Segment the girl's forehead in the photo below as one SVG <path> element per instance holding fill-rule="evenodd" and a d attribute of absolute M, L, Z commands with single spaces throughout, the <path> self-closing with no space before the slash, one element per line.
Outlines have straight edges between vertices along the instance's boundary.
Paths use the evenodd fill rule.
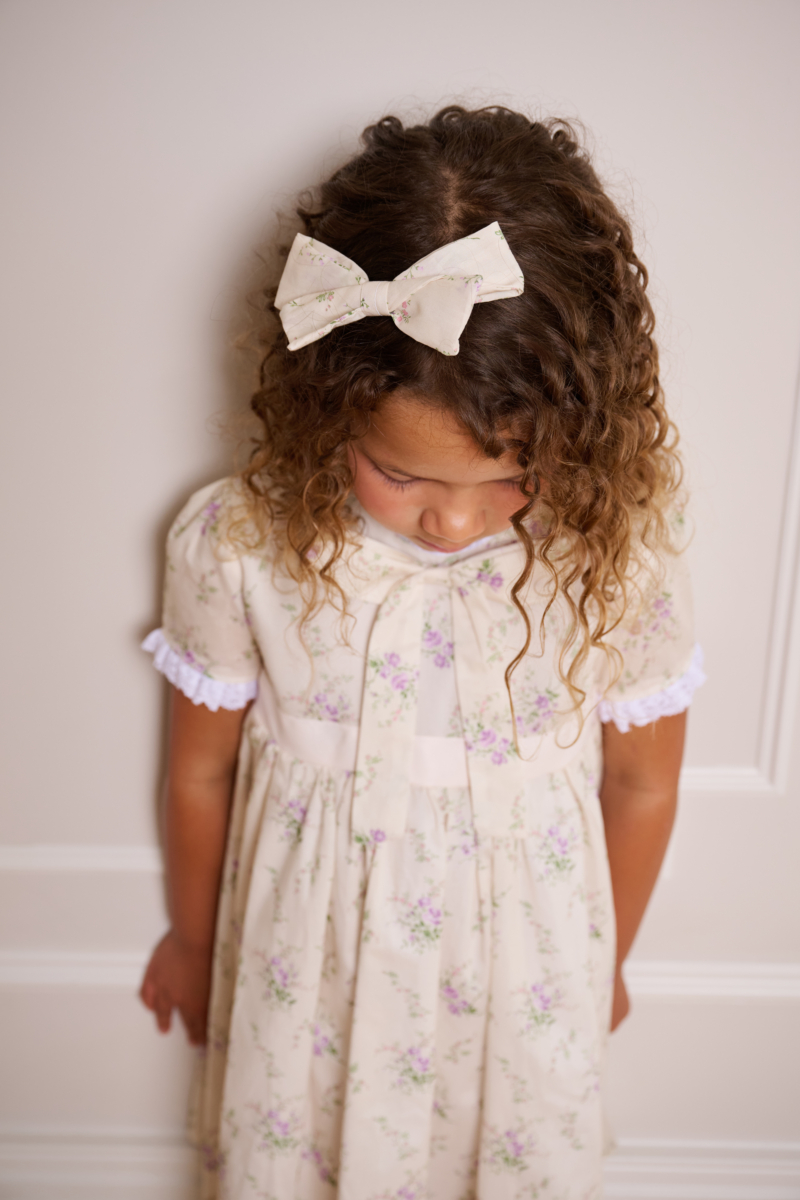
<path fill-rule="evenodd" d="M 479 481 L 519 476 L 520 468 L 515 454 L 510 452 L 498 458 L 488 457 L 452 412 L 424 400 L 406 396 L 389 396 L 373 415 L 370 430 L 361 441 L 361 447 L 383 467 L 389 467 L 412 475 L 451 482 Z"/>

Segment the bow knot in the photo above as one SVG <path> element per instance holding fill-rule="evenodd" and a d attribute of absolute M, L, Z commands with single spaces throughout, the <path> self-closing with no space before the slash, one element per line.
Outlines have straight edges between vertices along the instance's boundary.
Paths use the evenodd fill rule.
<path fill-rule="evenodd" d="M 414 339 L 447 355 L 458 355 L 460 335 L 472 311 L 474 304 L 518 296 L 525 290 L 522 273 L 496 221 L 476 233 L 436 249 L 391 281 L 372 281 L 356 263 L 327 246 L 301 234 L 296 234 L 279 286 L 275 302 L 292 352 L 323 337 L 337 327 L 371 316 L 390 316 L 401 330 Z"/>

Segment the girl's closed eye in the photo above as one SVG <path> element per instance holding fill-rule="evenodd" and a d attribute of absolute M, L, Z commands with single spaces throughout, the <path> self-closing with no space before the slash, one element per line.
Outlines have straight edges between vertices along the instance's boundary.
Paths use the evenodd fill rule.
<path fill-rule="evenodd" d="M 392 487 L 401 490 L 405 490 L 413 484 L 418 481 L 413 478 L 402 480 L 397 479 L 390 475 L 370 459 L 367 459 L 371 468 L 379 477 L 383 482 Z"/>
<path fill-rule="evenodd" d="M 372 460 L 368 458 L 369 465 L 374 472 L 383 482 L 396 489 L 404 490 L 421 480 L 412 477 L 400 480 L 396 478 L 380 467 Z M 496 483 L 503 487 L 520 490 L 523 482 L 522 476 L 517 478 L 495 480 L 490 482 Z"/>

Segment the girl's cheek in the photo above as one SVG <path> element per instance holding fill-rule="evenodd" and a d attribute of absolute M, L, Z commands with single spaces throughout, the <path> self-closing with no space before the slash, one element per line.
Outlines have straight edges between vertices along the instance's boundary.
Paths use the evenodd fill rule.
<path fill-rule="evenodd" d="M 380 478 L 372 471 L 362 464 L 358 464 L 353 490 L 356 497 L 363 508 L 380 523 L 388 525 L 408 517 L 409 502 L 403 492 L 392 489 L 381 482 Z"/>
<path fill-rule="evenodd" d="M 510 523 L 511 517 L 523 506 L 524 498 L 522 494 L 510 489 L 505 489 L 505 495 L 500 498 L 495 504 L 494 508 L 496 516 L 502 524 L 506 524 Z"/>

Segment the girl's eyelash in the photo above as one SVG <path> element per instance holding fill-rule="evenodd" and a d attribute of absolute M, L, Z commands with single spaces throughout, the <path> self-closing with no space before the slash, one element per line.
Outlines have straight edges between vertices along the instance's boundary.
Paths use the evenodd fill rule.
<path fill-rule="evenodd" d="M 417 480 L 411 479 L 404 481 L 397 480 L 386 473 L 373 462 L 369 460 L 371 467 L 386 483 L 395 488 L 400 490 L 404 490 L 412 485 Z M 510 479 L 500 481 L 501 485 L 511 487 L 519 490 L 522 480 L 514 480 Z"/>
<path fill-rule="evenodd" d="M 377 474 L 387 483 L 391 486 L 400 490 L 404 490 L 413 484 L 415 480 L 402 481 L 395 479 L 379 468 L 376 464 L 369 460 L 372 467 Z"/>

